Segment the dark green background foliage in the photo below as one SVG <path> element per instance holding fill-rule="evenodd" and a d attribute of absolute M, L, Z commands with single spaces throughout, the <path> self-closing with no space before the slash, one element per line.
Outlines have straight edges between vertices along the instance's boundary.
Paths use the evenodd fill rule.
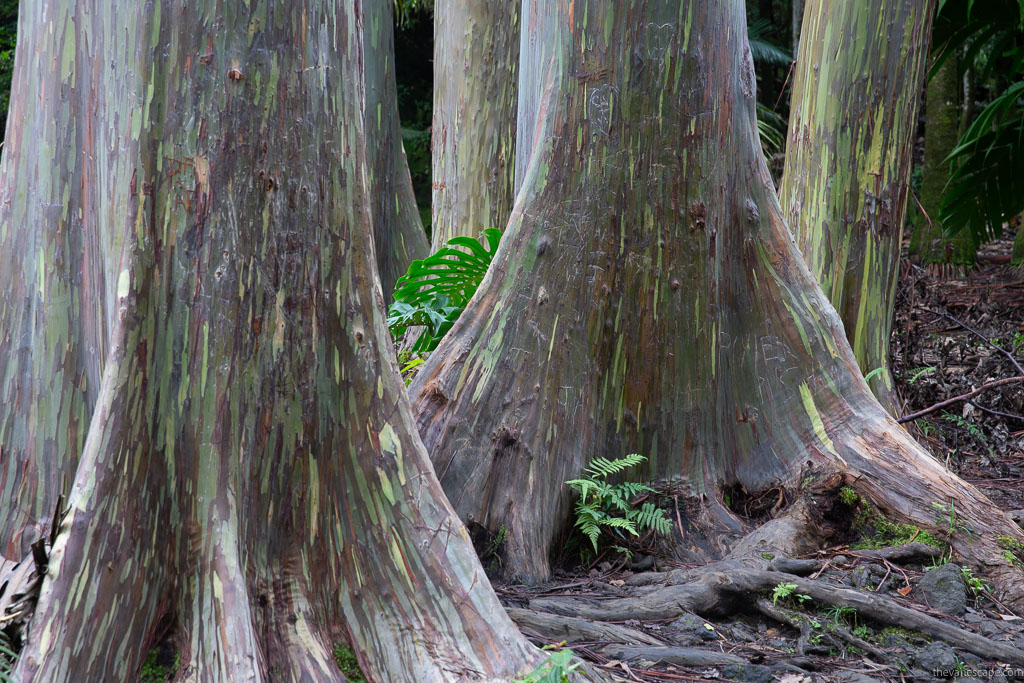
<path fill-rule="evenodd" d="M 1024 0 L 990 0 L 986 3 L 967 0 L 948 0 L 943 2 L 933 28 L 934 73 L 945 60 L 956 59 L 960 78 L 968 74 L 976 82 L 976 95 L 970 107 L 964 107 L 965 113 L 982 104 L 974 119 L 963 122 L 960 140 L 949 158 L 952 173 L 944 193 L 939 219 L 948 233 L 970 230 L 976 243 L 981 244 L 1001 234 L 1003 224 L 1024 209 Z"/>
<path fill-rule="evenodd" d="M 396 24 L 395 39 L 397 93 L 399 116 L 402 128 L 402 139 L 407 158 L 419 212 L 429 239 L 431 216 L 432 173 L 430 151 L 430 132 L 432 119 L 433 89 L 433 19 L 430 12 L 422 9 L 423 2 L 411 3 L 396 3 L 396 13 L 400 18 Z"/>
<path fill-rule="evenodd" d="M 0 141 L 4 137 L 6 129 L 7 113 L 9 105 L 11 82 L 13 70 L 17 28 L 18 0 L 0 0 L 0 118 Z"/>

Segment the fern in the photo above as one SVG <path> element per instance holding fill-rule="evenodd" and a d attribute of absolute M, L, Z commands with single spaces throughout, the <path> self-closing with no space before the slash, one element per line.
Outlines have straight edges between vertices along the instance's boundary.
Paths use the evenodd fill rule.
<path fill-rule="evenodd" d="M 671 524 L 664 511 L 648 501 L 638 508 L 634 507 L 632 500 L 643 494 L 655 491 L 651 487 L 635 482 L 611 484 L 606 481 L 608 477 L 625 471 L 646 461 L 646 457 L 635 453 L 615 460 L 599 457 L 588 463 L 581 478 L 564 482 L 580 496 L 575 508 L 576 516 L 575 526 L 591 543 L 596 553 L 603 531 L 623 539 L 627 533 L 633 536 L 639 536 L 640 531 L 653 531 L 658 534 L 668 534 L 671 530 Z"/>
<path fill-rule="evenodd" d="M 5 631 L 0 631 L 0 683 L 9 683 L 14 680 L 13 676 L 17 661 L 18 655 L 14 645 Z"/>
<path fill-rule="evenodd" d="M 622 458 L 611 460 L 601 457 L 596 458 L 589 463 L 586 470 L 589 476 L 597 478 L 605 478 L 611 475 L 624 471 L 645 461 L 646 457 L 636 454 L 631 454 Z"/>

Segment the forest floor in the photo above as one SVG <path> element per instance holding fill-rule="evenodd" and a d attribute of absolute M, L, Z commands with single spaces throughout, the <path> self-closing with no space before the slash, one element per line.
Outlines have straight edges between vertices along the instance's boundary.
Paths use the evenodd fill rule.
<path fill-rule="evenodd" d="M 704 566 L 678 554 L 667 560 L 650 547 L 627 560 L 606 555 L 586 564 L 564 560 L 552 583 L 539 586 L 496 585 L 499 595 L 522 630 L 540 645 L 561 642 L 608 677 L 625 681 L 928 681 L 942 678 L 1024 681 L 1024 620 L 993 598 L 985 581 L 929 545 L 937 539 L 913 527 L 893 525 L 874 515 L 850 492 L 849 501 L 835 503 L 831 515 L 854 520 L 840 543 L 795 561 L 763 554 L 759 567 L 719 563 Z M 965 272 L 920 268 L 905 261 L 898 288 L 891 366 L 904 416 L 971 391 L 995 379 L 1024 375 L 1024 270 L 1007 265 L 1013 231 L 1002 240 L 984 248 L 978 267 Z M 983 491 L 1004 511 L 1014 511 L 1019 524 L 1024 510 L 1024 382 L 985 391 L 905 425 L 936 458 Z M 720 583 L 746 585 L 742 595 L 724 596 Z M 694 607 L 679 617 L 679 605 Z M 911 551 L 901 558 L 898 546 Z"/>

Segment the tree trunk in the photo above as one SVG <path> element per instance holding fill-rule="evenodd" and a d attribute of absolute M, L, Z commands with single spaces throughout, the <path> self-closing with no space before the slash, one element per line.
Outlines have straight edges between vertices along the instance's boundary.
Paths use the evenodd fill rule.
<path fill-rule="evenodd" d="M 366 98 L 364 121 L 367 154 L 369 158 L 373 232 L 378 272 L 386 304 L 392 302 L 395 283 L 399 277 L 405 274 L 412 260 L 425 258 L 430 250 L 418 210 L 402 140 L 397 104 L 397 91 L 395 70 L 393 2 L 375 0 L 366 4 L 364 22 L 365 65 L 364 74 Z"/>
<path fill-rule="evenodd" d="M 1018 225 L 1015 239 L 1011 255 L 1011 264 L 1016 265 L 1024 265 L 1024 225 Z"/>
<path fill-rule="evenodd" d="M 63 485 L 70 487 L 99 391 L 101 373 L 117 311 L 115 289 L 123 234 L 101 229 L 102 225 L 126 223 L 129 197 L 108 190 L 128 186 L 133 169 L 116 161 L 125 154 L 125 142 L 117 126 L 132 108 L 126 85 L 134 75 L 109 69 L 94 45 L 78 39 L 73 22 L 78 11 L 48 3 L 23 3 L 20 14 L 19 41 L 0 181 L 0 280 L 6 287 L 0 309 L 0 467 L 0 554 L 20 559 L 47 529 Z"/>
<path fill-rule="evenodd" d="M 371 680 L 418 681 L 507 678 L 538 660 L 491 592 L 465 531 L 440 492 L 413 423 L 390 352 L 373 258 L 363 136 L 362 38 L 362 3 L 296 2 L 287 7 L 263 1 L 196 0 L 134 7 L 80 3 L 29 3 L 24 12 L 9 152 L 3 159 L 0 228 L 8 245 L 0 278 L 21 289 L 8 290 L 2 362 L 8 385 L 22 388 L 3 429 L 4 482 L 23 481 L 52 501 L 54 478 L 14 479 L 49 466 L 74 473 L 67 518 L 55 545 L 17 674 L 25 681 L 100 681 L 136 678 L 148 647 L 168 631 L 181 650 L 180 680 L 344 680 L 329 651 L 335 640 L 348 640 Z M 41 513 L 7 507 L 6 529 L 24 527 Z M 75 397 L 76 404 L 51 398 L 50 391 Z"/>
<path fill-rule="evenodd" d="M 451 238 L 462 235 L 476 236 L 489 227 L 504 229 L 512 209 L 516 146 L 517 76 L 520 46 L 520 0 L 436 0 L 434 10 L 435 43 L 434 62 L 434 107 L 432 132 L 433 184 L 432 221 L 432 248 L 435 252 Z"/>
<path fill-rule="evenodd" d="M 876 396 L 892 414 L 897 410 L 888 360 L 899 259 L 917 123 L 919 95 L 924 79 L 932 17 L 936 6 L 935 0 L 882 0 L 833 4 L 820 0 L 809 0 L 804 16 L 802 48 L 795 72 L 785 168 L 779 191 L 781 205 L 805 260 L 839 314 L 863 374 L 873 374 L 869 383 Z"/>
<path fill-rule="evenodd" d="M 945 61 L 928 83 L 926 91 L 925 146 L 921 193 L 921 202 L 925 213 L 913 231 L 910 246 L 910 255 L 923 264 L 948 264 L 969 265 L 974 263 L 976 256 L 976 246 L 969 230 L 964 230 L 952 237 L 946 235 L 938 218 L 944 190 L 950 176 L 950 164 L 945 160 L 958 141 L 959 87 L 956 59 L 951 57 Z"/>
<path fill-rule="evenodd" d="M 536 142 L 502 247 L 474 299 L 409 388 L 419 425 L 441 482 L 461 516 L 493 530 L 506 526 L 509 575 L 537 581 L 549 575 L 549 550 L 569 510 L 568 488 L 562 485 L 595 456 L 647 455 L 647 479 L 683 478 L 723 521 L 730 519 L 721 502 L 720 487 L 738 483 L 751 493 L 782 483 L 798 488 L 805 464 L 838 470 L 849 483 L 893 517 L 936 528 L 935 502 L 951 499 L 974 527 L 972 555 L 1000 568 L 1005 587 L 1020 589 L 1020 574 L 1003 558 L 992 529 L 1016 539 L 1024 535 L 976 490 L 937 465 L 882 409 L 865 384 L 835 312 L 801 259 L 779 208 L 757 136 L 753 68 L 746 40 L 743 3 L 652 0 L 578 2 L 537 4 L 530 21 L 540 36 L 522 59 L 523 81 L 536 78 L 539 121 L 520 121 L 519 130 L 535 129 Z M 958 549 L 968 549 L 967 537 L 953 539 Z"/>

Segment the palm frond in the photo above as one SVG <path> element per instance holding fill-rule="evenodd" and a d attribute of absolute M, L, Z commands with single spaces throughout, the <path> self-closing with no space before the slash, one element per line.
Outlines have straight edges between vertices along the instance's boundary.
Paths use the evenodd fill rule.
<path fill-rule="evenodd" d="M 781 48 L 770 41 L 767 36 L 773 29 L 771 22 L 766 19 L 760 18 L 748 24 L 748 41 L 754 62 L 767 65 L 788 66 L 792 61 L 791 55 Z"/>
<path fill-rule="evenodd" d="M 952 171 L 944 192 L 939 214 L 940 223 L 948 234 L 955 234 L 965 229 L 970 230 L 976 242 L 981 243 L 1001 235 L 1004 223 L 1024 210 L 1024 107 L 1020 102 L 1024 95 L 1024 81 L 1017 81 L 985 108 L 964 134 L 947 159 L 952 164 Z"/>
<path fill-rule="evenodd" d="M 786 135 L 786 122 L 781 116 L 761 103 L 757 103 L 756 107 L 757 123 L 760 141 L 766 157 L 769 157 L 781 151 L 784 147 Z"/>

